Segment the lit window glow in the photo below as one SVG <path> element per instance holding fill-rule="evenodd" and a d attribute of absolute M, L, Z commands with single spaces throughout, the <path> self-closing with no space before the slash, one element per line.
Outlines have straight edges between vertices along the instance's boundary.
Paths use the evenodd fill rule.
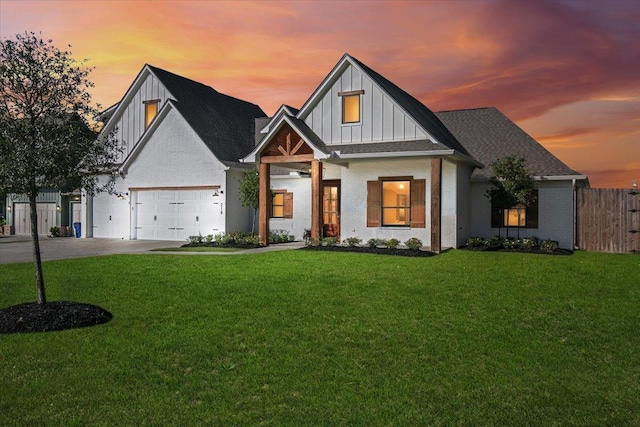
<path fill-rule="evenodd" d="M 360 95 L 350 95 L 342 97 L 343 101 L 343 123 L 356 123 L 360 122 Z"/>
<path fill-rule="evenodd" d="M 155 100 L 153 101 L 146 101 L 144 102 L 145 110 L 145 129 L 147 129 L 152 122 L 156 115 L 157 115 L 158 109 L 159 100 Z"/>
<path fill-rule="evenodd" d="M 406 226 L 410 225 L 410 181 L 382 181 L 382 225 L 389 226 Z"/>

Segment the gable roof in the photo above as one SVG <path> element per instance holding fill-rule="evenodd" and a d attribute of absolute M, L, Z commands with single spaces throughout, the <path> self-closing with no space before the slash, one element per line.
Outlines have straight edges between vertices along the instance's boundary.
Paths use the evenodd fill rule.
<path fill-rule="evenodd" d="M 430 136 L 434 143 L 440 143 L 446 147 L 439 149 L 453 149 L 463 154 L 468 155 L 463 145 L 459 143 L 447 128 L 430 109 L 418 100 L 381 75 L 357 59 L 346 53 L 334 67 L 310 97 L 300 109 L 296 117 L 303 118 L 321 96 L 340 75 L 347 64 L 357 69 L 371 80 L 379 89 L 393 100 L 399 108 Z"/>
<path fill-rule="evenodd" d="M 521 156 L 526 160 L 529 171 L 533 176 L 572 179 L 587 179 L 585 176 L 568 167 L 507 117 L 494 107 L 436 112 L 436 115 L 474 158 L 486 166 L 482 169 L 477 169 L 473 172 L 472 179 L 479 180 L 489 179 L 493 174 L 491 163 L 500 158 L 507 156 Z"/>
<path fill-rule="evenodd" d="M 254 146 L 254 119 L 267 116 L 259 106 L 221 93 L 208 86 L 153 66 L 147 65 L 150 70 L 160 81 L 176 100 L 175 107 L 216 157 L 228 166 L 238 166 L 238 160 L 252 150 Z"/>

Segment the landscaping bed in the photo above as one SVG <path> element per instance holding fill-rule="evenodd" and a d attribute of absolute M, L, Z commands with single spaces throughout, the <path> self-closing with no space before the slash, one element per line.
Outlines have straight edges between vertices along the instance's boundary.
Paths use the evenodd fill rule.
<path fill-rule="evenodd" d="M 105 323 L 112 319 L 112 314 L 101 308 L 91 304 L 63 301 L 57 301 L 44 304 L 33 302 L 15 305 L 0 310 L 0 334 L 55 331 L 78 328 L 97 325 Z"/>
<path fill-rule="evenodd" d="M 347 246 L 321 246 L 323 245 L 313 246 L 308 246 L 301 248 L 301 250 L 322 251 L 344 252 L 357 253 L 365 253 L 381 255 L 392 255 L 410 257 L 430 257 L 436 255 L 434 252 L 421 250 L 380 247 Z"/>

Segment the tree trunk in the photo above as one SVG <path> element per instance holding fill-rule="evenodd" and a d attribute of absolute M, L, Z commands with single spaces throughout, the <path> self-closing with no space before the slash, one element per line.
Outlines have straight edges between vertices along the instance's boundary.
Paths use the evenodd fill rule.
<path fill-rule="evenodd" d="M 43 305 L 46 304 L 46 297 L 40 250 L 38 232 L 37 209 L 36 196 L 37 198 L 37 192 L 32 191 L 29 195 L 30 205 L 31 231 L 33 246 L 33 254 L 35 273 L 38 303 Z"/>

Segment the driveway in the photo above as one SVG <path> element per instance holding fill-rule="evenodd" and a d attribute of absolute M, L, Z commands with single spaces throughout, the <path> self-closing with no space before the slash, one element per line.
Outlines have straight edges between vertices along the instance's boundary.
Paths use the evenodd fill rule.
<path fill-rule="evenodd" d="M 64 238 L 49 238 L 41 235 L 40 242 L 42 261 L 94 256 L 129 253 L 139 253 L 159 248 L 178 247 L 186 243 L 181 241 L 122 240 L 118 239 L 105 239 L 83 238 L 79 239 L 70 237 Z M 8 236 L 0 238 L 0 264 L 23 262 L 33 262 L 31 236 Z"/>

